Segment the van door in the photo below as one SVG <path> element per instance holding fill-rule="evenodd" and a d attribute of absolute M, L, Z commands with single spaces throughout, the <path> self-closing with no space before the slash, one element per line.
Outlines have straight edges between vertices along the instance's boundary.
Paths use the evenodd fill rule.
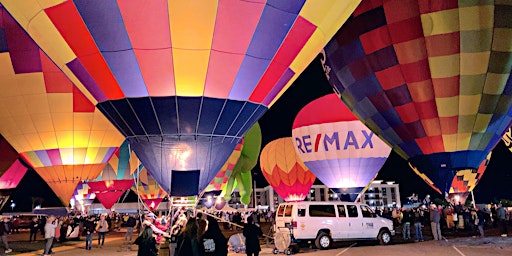
<path fill-rule="evenodd" d="M 357 239 L 362 237 L 363 235 L 363 230 L 362 226 L 363 226 L 362 218 L 360 218 L 359 210 L 357 205 L 349 204 L 346 205 L 347 208 L 348 224 L 347 234 L 347 238 Z"/>
<path fill-rule="evenodd" d="M 379 235 L 378 234 L 380 227 L 379 223 L 377 223 L 376 214 L 372 211 L 370 207 L 366 205 L 360 205 L 361 212 L 363 223 L 363 227 L 362 225 L 364 238 L 375 238 Z"/>
<path fill-rule="evenodd" d="M 338 215 L 336 228 L 333 232 L 338 239 L 346 239 L 348 238 L 349 226 L 349 220 L 347 214 L 346 206 L 338 203 L 337 207 L 337 211 Z"/>

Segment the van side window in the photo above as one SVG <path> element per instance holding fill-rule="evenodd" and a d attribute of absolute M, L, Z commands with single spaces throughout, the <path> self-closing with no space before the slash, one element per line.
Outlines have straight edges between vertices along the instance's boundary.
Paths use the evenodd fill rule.
<path fill-rule="evenodd" d="M 276 217 L 277 216 L 283 216 L 285 205 L 280 205 L 277 211 Z"/>
<path fill-rule="evenodd" d="M 309 208 L 309 213 L 311 217 L 336 217 L 334 205 L 310 205 Z"/>
<path fill-rule="evenodd" d="M 372 210 L 368 206 L 362 205 L 361 206 L 362 216 L 364 217 L 371 218 L 375 218 L 376 216 Z"/>
<path fill-rule="evenodd" d="M 355 205 L 347 205 L 348 216 L 351 217 L 358 217 L 358 215 L 357 206 Z"/>
<path fill-rule="evenodd" d="M 338 211 L 338 216 L 341 217 L 346 217 L 346 213 L 345 206 L 343 205 L 337 205 Z"/>
<path fill-rule="evenodd" d="M 287 205 L 284 211 L 284 216 L 286 217 L 290 217 L 292 216 L 293 206 L 294 205 Z"/>
<path fill-rule="evenodd" d="M 302 208 L 303 209 L 299 208 L 298 211 L 298 217 L 305 217 L 306 215 L 306 209 Z"/>

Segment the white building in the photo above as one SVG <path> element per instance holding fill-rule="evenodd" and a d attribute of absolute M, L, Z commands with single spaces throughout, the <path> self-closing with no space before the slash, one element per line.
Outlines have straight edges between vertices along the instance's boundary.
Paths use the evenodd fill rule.
<path fill-rule="evenodd" d="M 372 183 L 364 194 L 360 197 L 360 201 L 367 204 L 374 209 L 381 207 L 386 207 L 401 206 L 399 187 L 399 185 L 391 181 L 385 182 L 381 180 L 374 180 Z M 257 204 L 266 206 L 268 205 L 270 210 L 274 211 L 280 203 L 284 201 L 273 189 L 270 185 L 263 188 L 256 188 L 256 192 Z M 313 185 L 311 188 L 309 193 L 305 200 L 310 201 L 329 201 L 338 200 L 338 195 L 324 185 Z"/>

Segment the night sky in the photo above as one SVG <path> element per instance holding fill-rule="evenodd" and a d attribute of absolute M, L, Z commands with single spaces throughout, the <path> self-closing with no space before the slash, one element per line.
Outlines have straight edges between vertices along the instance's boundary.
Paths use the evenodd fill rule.
<path fill-rule="evenodd" d="M 269 141 L 284 137 L 290 137 L 293 120 L 302 107 L 308 103 L 322 96 L 333 93 L 332 89 L 326 79 L 318 57 L 309 66 L 283 95 L 259 121 L 262 132 L 262 150 Z M 512 191 L 509 187 L 512 183 L 512 170 L 508 161 L 512 154 L 501 141 L 495 149 L 487 169 L 474 192 L 477 203 L 489 203 L 492 199 L 512 198 Z M 406 161 L 393 152 L 392 152 L 376 178 L 387 181 L 394 181 L 400 184 L 400 190 L 402 201 L 413 193 L 417 193 L 421 199 L 427 194 L 440 198 L 442 196 L 433 190 L 410 169 Z M 33 170 L 29 170 L 11 197 L 17 205 L 13 211 L 31 211 L 32 203 L 32 197 L 44 197 L 43 207 L 61 206 L 59 201 L 46 183 Z M 257 187 L 267 186 L 268 185 L 261 172 L 258 164 L 253 170 L 256 174 Z M 124 202 L 136 201 L 136 196 L 131 192 Z M 12 211 L 9 202 L 1 211 L 5 212 Z"/>

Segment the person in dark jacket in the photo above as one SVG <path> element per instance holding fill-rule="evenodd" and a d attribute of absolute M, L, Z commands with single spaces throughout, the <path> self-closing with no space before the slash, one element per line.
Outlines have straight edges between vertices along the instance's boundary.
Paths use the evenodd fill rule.
<path fill-rule="evenodd" d="M 263 235 L 261 228 L 253 223 L 255 219 L 251 218 L 247 218 L 247 224 L 244 226 L 243 231 L 243 235 L 245 236 L 246 240 L 246 254 L 249 256 L 258 256 L 261 249 L 259 240 L 259 236 Z"/>
<path fill-rule="evenodd" d="M 84 220 L 83 225 L 83 234 L 85 237 L 86 246 L 85 247 L 86 250 L 91 250 L 92 248 L 92 243 L 93 235 L 95 232 L 95 225 L 94 220 L 96 219 L 92 216 L 90 216 L 89 219 Z"/>
<path fill-rule="evenodd" d="M 411 239 L 410 230 L 410 225 L 412 221 L 411 211 L 408 208 L 404 207 L 403 206 L 402 213 L 402 220 L 401 222 L 403 226 L 402 229 L 402 235 L 404 240 L 408 240 Z"/>
<path fill-rule="evenodd" d="M 39 221 L 37 217 L 33 217 L 31 222 L 29 228 L 30 226 L 30 233 L 29 242 L 32 243 L 36 242 L 36 237 L 39 230 Z"/>
<path fill-rule="evenodd" d="M 192 217 L 188 219 L 188 220 L 183 231 L 178 235 L 177 242 L 177 247 L 175 252 L 175 256 L 200 256 L 203 250 L 202 248 L 202 243 L 199 242 L 203 234 L 199 234 L 199 229 L 196 218 Z"/>
<path fill-rule="evenodd" d="M 150 226 L 146 226 L 140 236 L 139 235 L 133 243 L 138 245 L 138 249 L 137 256 L 156 256 L 158 255 L 158 251 L 156 247 L 156 239 L 152 236 L 153 232 Z"/>
<path fill-rule="evenodd" d="M 210 216 L 207 217 L 208 222 L 208 226 L 207 230 L 202 237 L 202 240 L 204 251 L 203 255 L 208 256 L 224 256 L 228 254 L 227 240 L 221 231 L 216 219 Z"/>

